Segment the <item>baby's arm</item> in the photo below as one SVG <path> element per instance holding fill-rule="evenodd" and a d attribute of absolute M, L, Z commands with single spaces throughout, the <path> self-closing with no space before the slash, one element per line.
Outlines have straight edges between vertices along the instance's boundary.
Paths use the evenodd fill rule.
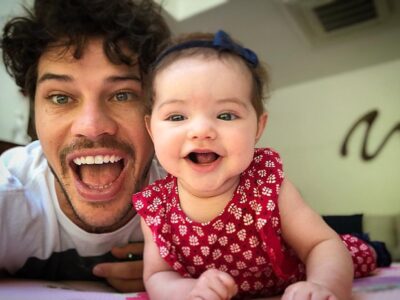
<path fill-rule="evenodd" d="M 350 299 L 353 275 L 353 266 L 350 254 L 337 234 L 323 221 L 321 217 L 306 204 L 294 186 L 289 181 L 284 180 L 279 198 L 279 205 L 281 217 L 282 234 L 284 239 L 296 252 L 300 258 L 306 265 L 306 273 L 307 277 L 306 282 L 298 282 L 288 287 L 285 292 L 282 300 L 291 299 L 327 299 L 331 300 L 336 299 L 345 300 Z"/>
<path fill-rule="evenodd" d="M 152 233 L 149 228 L 142 219 L 141 224 L 145 239 L 144 256 L 144 276 L 143 276 L 145 287 L 150 299 L 154 300 L 169 299 L 183 300 L 196 299 L 222 300 L 231 299 L 237 292 L 237 288 L 233 279 L 229 274 L 215 269 L 210 269 L 203 273 L 198 279 L 184 278 L 170 267 L 159 254 L 159 250 L 153 239 Z"/>

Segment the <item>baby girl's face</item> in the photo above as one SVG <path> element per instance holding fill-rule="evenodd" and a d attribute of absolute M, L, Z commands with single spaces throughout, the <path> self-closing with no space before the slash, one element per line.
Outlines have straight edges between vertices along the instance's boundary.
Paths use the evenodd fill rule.
<path fill-rule="evenodd" d="M 230 189 L 238 183 L 239 174 L 245 170 L 252 160 L 255 143 L 261 134 L 265 124 L 266 116 L 262 116 L 258 119 L 254 108 L 251 103 L 251 75 L 244 63 L 239 60 L 231 58 L 205 58 L 197 56 L 179 59 L 157 73 L 154 83 L 154 104 L 149 126 L 159 161 L 167 171 L 177 177 L 181 187 L 198 196 L 207 197 L 220 194 Z"/>

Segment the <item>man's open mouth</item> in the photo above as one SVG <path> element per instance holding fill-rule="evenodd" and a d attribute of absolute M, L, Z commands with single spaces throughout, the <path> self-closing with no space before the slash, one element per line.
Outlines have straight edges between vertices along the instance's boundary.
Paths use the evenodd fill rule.
<path fill-rule="evenodd" d="M 117 155 L 96 155 L 92 156 L 88 155 L 74 158 L 70 164 L 73 171 L 78 179 L 88 188 L 99 191 L 103 191 L 109 188 L 120 176 L 124 168 L 124 159 Z"/>
<path fill-rule="evenodd" d="M 191 161 L 196 164 L 210 164 L 216 161 L 220 157 L 217 153 L 213 152 L 192 152 L 188 154 L 187 158 Z"/>

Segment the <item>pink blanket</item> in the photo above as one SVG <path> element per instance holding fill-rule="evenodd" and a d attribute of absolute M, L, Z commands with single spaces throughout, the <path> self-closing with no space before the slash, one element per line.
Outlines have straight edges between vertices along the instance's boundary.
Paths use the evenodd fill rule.
<path fill-rule="evenodd" d="M 25 299 L 34 300 L 68 300 L 72 299 L 83 300 L 149 300 L 145 293 L 132 293 L 128 294 L 118 293 L 111 289 L 110 287 L 98 282 L 55 282 L 28 280 L 4 279 L 0 279 L 0 299 L 15 300 Z M 352 300 L 400 300 L 400 263 L 395 263 L 391 267 L 379 269 L 371 276 L 355 280 L 353 287 L 353 295 Z M 268 300 L 279 300 L 280 297 L 268 298 Z"/>
<path fill-rule="evenodd" d="M 400 300 L 400 263 L 395 263 L 390 266 L 392 267 L 382 268 L 378 269 L 372 276 L 367 277 L 358 279 L 354 281 L 353 288 L 353 300 Z"/>

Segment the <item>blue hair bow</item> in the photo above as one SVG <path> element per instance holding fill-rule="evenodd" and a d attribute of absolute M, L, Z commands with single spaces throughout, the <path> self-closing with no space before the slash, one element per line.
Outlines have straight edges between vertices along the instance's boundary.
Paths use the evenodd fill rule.
<path fill-rule="evenodd" d="M 256 54 L 251 50 L 247 48 L 245 48 L 232 41 L 231 37 L 224 31 L 223 30 L 219 30 L 215 35 L 213 41 L 213 45 L 217 48 L 224 50 L 227 50 L 235 53 L 239 55 L 252 65 L 255 68 L 258 64 L 258 58 Z"/>
<path fill-rule="evenodd" d="M 194 40 L 181 43 L 168 48 L 160 54 L 154 62 L 153 67 L 157 65 L 164 58 L 169 54 L 173 52 L 189 48 L 202 47 L 213 48 L 219 50 L 224 50 L 229 51 L 236 54 L 240 56 L 249 63 L 252 67 L 256 67 L 259 63 L 257 55 L 252 50 L 243 47 L 233 41 L 227 33 L 222 30 L 216 32 L 213 41 L 199 40 Z"/>

